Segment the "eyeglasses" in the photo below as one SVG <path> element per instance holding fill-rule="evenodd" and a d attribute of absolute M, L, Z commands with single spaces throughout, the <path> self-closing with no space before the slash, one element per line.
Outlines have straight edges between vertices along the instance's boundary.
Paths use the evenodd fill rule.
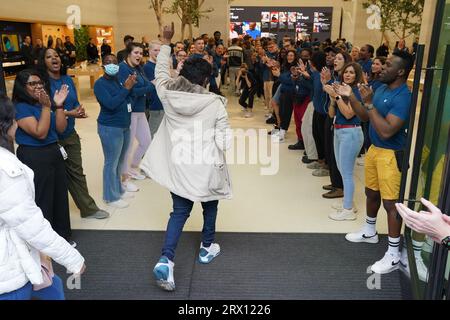
<path fill-rule="evenodd" d="M 28 85 L 33 88 L 35 88 L 39 86 L 45 86 L 45 82 L 41 80 L 39 81 L 35 81 L 27 82 L 27 86 Z"/>

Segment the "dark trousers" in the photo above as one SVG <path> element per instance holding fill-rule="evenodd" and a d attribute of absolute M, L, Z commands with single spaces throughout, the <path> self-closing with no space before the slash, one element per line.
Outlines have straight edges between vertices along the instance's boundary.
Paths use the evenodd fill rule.
<path fill-rule="evenodd" d="M 97 206 L 93 198 L 89 194 L 86 177 L 83 171 L 81 151 L 81 143 L 78 135 L 75 130 L 70 136 L 63 140 L 59 141 L 60 145 L 63 146 L 67 153 L 69 159 L 65 160 L 68 185 L 69 191 L 75 203 L 80 211 L 81 217 L 86 217 L 95 213 L 100 210 Z"/>
<path fill-rule="evenodd" d="M 281 122 L 280 124 L 280 128 L 287 131 L 290 125 L 291 120 L 293 112 L 294 94 L 289 92 L 290 93 L 281 93 L 280 98 L 280 118 Z"/>
<path fill-rule="evenodd" d="M 171 194 L 173 201 L 173 212 L 171 213 L 166 232 L 164 246 L 162 250 L 162 255 L 167 257 L 172 261 L 174 260 L 175 252 L 177 245 L 186 221 L 189 217 L 193 207 L 193 202 L 189 200 L 172 193 Z M 209 247 L 214 242 L 216 221 L 218 206 L 218 201 L 210 201 L 208 202 L 202 202 L 204 221 L 202 233 L 202 242 L 204 247 Z"/>
<path fill-rule="evenodd" d="M 60 236 L 69 241 L 71 238 L 71 231 L 66 173 L 64 161 L 58 145 L 56 143 L 42 147 L 32 147 L 20 145 L 17 150 L 17 158 L 34 171 L 35 201 L 37 205 L 42 211 L 44 216 L 50 223 L 52 227 Z"/>
<path fill-rule="evenodd" d="M 298 139 L 298 141 L 303 141 L 303 137 L 301 131 L 303 119 L 303 117 L 306 111 L 308 105 L 310 101 L 310 97 L 308 95 L 301 103 L 296 103 L 295 101 L 293 106 L 294 112 L 294 117 L 296 125 L 296 131 Z"/>
<path fill-rule="evenodd" d="M 333 119 L 328 116 L 326 118 L 324 131 L 325 143 L 325 159 L 327 164 L 329 168 L 330 174 L 331 184 L 334 188 L 338 188 L 343 189 L 343 182 L 341 174 L 337 166 L 337 164 L 334 149 L 334 136 Z"/>
<path fill-rule="evenodd" d="M 247 108 L 253 109 L 254 99 L 256 92 L 256 86 L 249 88 L 245 87 L 239 99 L 239 103 L 242 107 Z M 248 102 L 247 104 L 247 100 L 248 98 Z"/>
<path fill-rule="evenodd" d="M 328 115 L 326 114 L 322 114 L 316 111 L 314 111 L 313 118 L 313 135 L 317 150 L 319 160 L 324 160 L 325 158 L 325 122 L 328 117 Z"/>

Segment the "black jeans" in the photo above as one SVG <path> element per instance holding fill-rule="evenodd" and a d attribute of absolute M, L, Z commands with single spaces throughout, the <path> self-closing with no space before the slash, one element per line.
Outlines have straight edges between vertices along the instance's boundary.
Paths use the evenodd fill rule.
<path fill-rule="evenodd" d="M 280 128 L 287 131 L 289 127 L 291 120 L 293 111 L 294 95 L 293 93 L 282 93 L 280 96 L 280 119 L 281 121 Z"/>
<path fill-rule="evenodd" d="M 319 160 L 324 160 L 325 158 L 325 122 L 328 117 L 328 115 L 326 114 L 322 114 L 316 111 L 314 111 L 313 118 L 313 135 L 317 150 Z"/>
<path fill-rule="evenodd" d="M 242 107 L 247 108 L 253 109 L 254 99 L 256 92 L 256 87 L 254 86 L 250 88 L 247 88 L 249 87 L 244 88 L 239 100 L 239 103 Z M 248 102 L 247 104 L 247 100 L 248 98 Z"/>
<path fill-rule="evenodd" d="M 325 140 L 325 159 L 327 164 L 329 168 L 330 174 L 331 184 L 334 188 L 338 188 L 343 189 L 343 182 L 341 174 L 337 166 L 335 154 L 334 149 L 334 136 L 333 119 L 328 116 L 326 117 L 324 134 Z"/>
<path fill-rule="evenodd" d="M 71 238 L 71 230 L 68 199 L 68 191 L 65 164 L 61 153 L 58 144 L 55 143 L 50 145 L 41 147 L 32 147 L 20 145 L 17 150 L 17 158 L 34 171 L 35 199 L 36 204 L 42 211 L 44 216 L 50 223 L 52 227 L 60 236 L 69 241 Z"/>

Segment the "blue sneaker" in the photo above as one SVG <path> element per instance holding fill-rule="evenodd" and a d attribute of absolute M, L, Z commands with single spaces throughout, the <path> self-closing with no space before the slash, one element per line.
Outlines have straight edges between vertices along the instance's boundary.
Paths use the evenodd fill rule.
<path fill-rule="evenodd" d="M 199 255 L 199 262 L 203 264 L 207 264 L 209 263 L 216 257 L 220 254 L 220 248 L 219 244 L 215 243 L 212 243 L 210 247 L 208 248 L 203 247 L 203 243 L 201 243 Z"/>
<path fill-rule="evenodd" d="M 163 255 L 153 269 L 153 273 L 155 277 L 157 285 L 161 288 L 166 291 L 174 291 L 175 289 L 174 277 L 173 275 L 174 263 L 164 256 Z"/>

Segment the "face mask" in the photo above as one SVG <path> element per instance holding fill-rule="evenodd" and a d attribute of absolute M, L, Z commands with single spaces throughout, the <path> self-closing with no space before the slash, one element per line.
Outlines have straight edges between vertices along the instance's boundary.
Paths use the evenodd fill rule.
<path fill-rule="evenodd" d="M 110 64 L 104 66 L 104 67 L 106 74 L 113 77 L 117 75 L 119 71 L 119 65 L 117 65 L 112 63 Z"/>

